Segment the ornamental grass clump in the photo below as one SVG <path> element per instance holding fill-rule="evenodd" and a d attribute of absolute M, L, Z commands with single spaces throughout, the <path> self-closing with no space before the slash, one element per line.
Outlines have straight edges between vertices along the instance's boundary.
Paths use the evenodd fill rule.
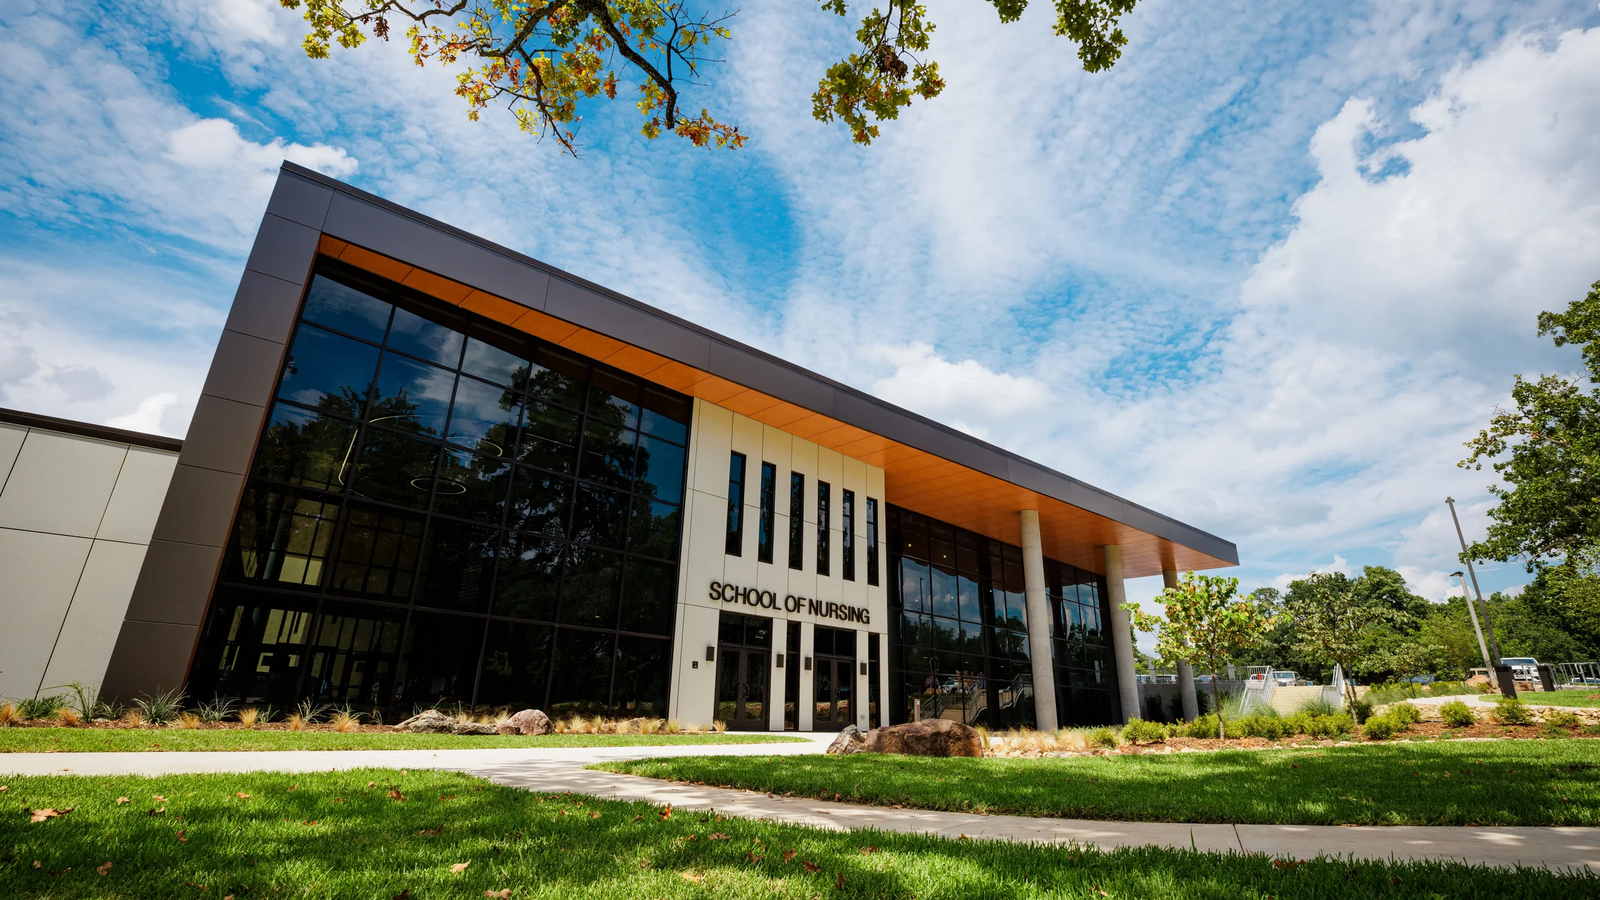
<path fill-rule="evenodd" d="M 238 717 L 239 722 L 245 729 L 254 728 L 258 722 L 260 715 L 260 711 L 255 707 L 246 707 L 239 712 Z"/>
<path fill-rule="evenodd" d="M 359 726 L 359 717 L 348 705 L 335 711 L 330 719 L 331 724 L 336 732 L 347 733 Z"/>
<path fill-rule="evenodd" d="M 134 701 L 135 710 L 142 721 L 157 725 L 166 725 L 176 720 L 183 709 L 184 694 L 180 689 L 174 688 L 167 691 L 147 695 Z"/>
<path fill-rule="evenodd" d="M 1440 714 L 1446 726 L 1452 728 L 1466 728 L 1476 724 L 1477 718 L 1471 707 L 1463 701 L 1456 700 L 1441 704 L 1439 710 Z"/>
<path fill-rule="evenodd" d="M 213 701 L 209 703 L 202 703 L 195 707 L 194 712 L 203 723 L 210 724 L 221 723 L 233 715 L 236 702 L 231 698 L 214 697 Z"/>
<path fill-rule="evenodd" d="M 62 726 L 69 727 L 74 727 L 80 725 L 84 719 L 74 710 L 70 708 L 64 707 L 56 713 L 57 720 Z"/>
<path fill-rule="evenodd" d="M 184 712 L 180 713 L 175 723 L 179 728 L 186 729 L 195 729 L 200 727 L 202 723 L 201 717 L 196 712 Z"/>
<path fill-rule="evenodd" d="M 1110 749 L 1115 749 L 1120 743 L 1118 731 L 1109 727 L 1100 727 L 1092 730 L 1087 734 L 1085 739 L 1088 746 Z"/>
<path fill-rule="evenodd" d="M 57 711 L 65 707 L 67 702 L 65 695 L 55 695 L 46 697 L 39 697 L 22 700 L 17 706 L 17 711 L 21 718 L 28 719 L 44 719 L 54 717 Z"/>
<path fill-rule="evenodd" d="M 1313 716 L 1328 716 L 1340 714 L 1343 710 L 1342 704 L 1331 700 L 1324 695 L 1319 694 L 1302 702 L 1296 709 L 1297 714 L 1303 713 Z"/>
<path fill-rule="evenodd" d="M 1503 696 L 1497 700 L 1495 708 L 1490 711 L 1490 718 L 1497 724 L 1510 726 L 1515 725 L 1528 725 L 1533 723 L 1534 719 L 1533 713 L 1524 702 L 1518 699 Z"/>

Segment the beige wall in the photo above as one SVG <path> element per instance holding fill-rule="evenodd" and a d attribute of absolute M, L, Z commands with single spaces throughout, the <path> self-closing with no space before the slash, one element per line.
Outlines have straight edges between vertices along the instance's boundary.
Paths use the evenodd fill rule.
<path fill-rule="evenodd" d="M 880 703 L 887 703 L 887 561 L 883 470 L 696 398 L 691 429 L 672 686 L 672 714 L 685 721 L 708 722 L 714 710 L 716 665 L 705 661 L 705 647 L 717 645 L 719 617 L 723 611 L 774 618 L 774 654 L 784 652 L 787 620 L 801 621 L 801 657 L 810 657 L 815 626 L 856 629 L 858 661 L 868 660 L 868 633 L 880 634 Z M 780 600 L 790 595 L 869 608 L 871 623 L 866 625 L 711 600 L 708 587 L 713 581 L 774 592 Z M 736 557 L 725 553 L 730 453 L 746 455 L 745 512 L 742 553 Z M 777 466 L 773 564 L 759 563 L 757 550 L 761 465 L 764 461 Z M 789 569 L 789 484 L 791 471 L 806 475 L 803 570 Z M 830 576 L 816 574 L 816 486 L 819 479 L 832 485 Z M 842 489 L 855 492 L 856 578 L 852 582 L 842 579 Z M 877 586 L 868 586 L 866 562 L 866 499 L 878 500 L 880 578 Z M 801 671 L 798 700 L 799 729 L 811 730 L 812 672 Z M 776 687 L 769 723 L 773 730 L 783 730 L 783 672 L 774 666 L 769 676 Z M 858 728 L 867 730 L 866 679 L 858 676 L 855 693 Z"/>
<path fill-rule="evenodd" d="M 17 699 L 58 692 L 70 680 L 96 685 L 103 677 L 176 462 L 177 453 L 0 423 L 0 624 L 0 697 Z"/>

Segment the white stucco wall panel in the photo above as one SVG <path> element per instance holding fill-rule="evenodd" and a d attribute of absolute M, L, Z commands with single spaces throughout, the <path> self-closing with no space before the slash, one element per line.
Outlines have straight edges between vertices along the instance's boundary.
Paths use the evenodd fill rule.
<path fill-rule="evenodd" d="M 93 543 L 88 538 L 15 529 L 0 529 L 0 573 L 5 573 L 0 588 L 0 611 L 6 627 L 0 627 L 0 698 L 33 698 L 37 693 Z M 119 612 L 116 625 L 120 627 L 122 616 Z"/>
<path fill-rule="evenodd" d="M 27 433 L 27 429 L 12 425 L 0 423 L 0 491 L 2 491 Z"/>
<path fill-rule="evenodd" d="M 148 545 L 178 458 L 172 453 L 130 446 L 122 466 L 96 536 L 100 539 Z"/>
<path fill-rule="evenodd" d="M 146 552 L 146 545 L 100 540 L 93 543 L 42 679 L 43 692 L 48 694 L 72 681 L 97 685 L 103 678 Z"/>
<path fill-rule="evenodd" d="M 128 448 L 127 446 L 34 429 L 25 438 L 4 489 L 0 491 L 0 528 L 13 528 L 90 538 L 96 535 Z"/>

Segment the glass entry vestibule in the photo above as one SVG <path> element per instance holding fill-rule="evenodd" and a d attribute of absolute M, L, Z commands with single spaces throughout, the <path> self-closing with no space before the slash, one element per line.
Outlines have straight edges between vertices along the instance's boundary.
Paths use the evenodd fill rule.
<path fill-rule="evenodd" d="M 814 660 L 814 731 L 838 731 L 855 722 L 852 704 L 855 682 L 856 656 L 856 632 L 849 630 L 820 627 L 815 628 L 813 648 Z"/>
<path fill-rule="evenodd" d="M 724 612 L 720 614 L 719 631 L 716 718 L 727 723 L 730 730 L 767 730 L 770 695 L 770 664 L 772 648 L 772 619 Z"/>

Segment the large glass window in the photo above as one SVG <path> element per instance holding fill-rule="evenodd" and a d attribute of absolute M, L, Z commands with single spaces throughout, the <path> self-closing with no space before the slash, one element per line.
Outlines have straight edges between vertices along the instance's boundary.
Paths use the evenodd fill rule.
<path fill-rule="evenodd" d="M 761 468 L 760 498 L 758 534 L 758 562 L 772 563 L 774 554 L 773 550 L 775 519 L 776 465 L 763 462 Z"/>
<path fill-rule="evenodd" d="M 842 565 L 842 576 L 844 580 L 854 581 L 856 577 L 854 529 L 855 523 L 854 507 L 855 496 L 853 491 L 844 488 L 841 492 L 841 516 L 842 538 L 841 543 Z"/>
<path fill-rule="evenodd" d="M 880 584 L 879 562 L 878 501 L 873 498 L 867 498 L 866 502 L 867 556 L 867 580 L 869 585 L 876 586 Z"/>
<path fill-rule="evenodd" d="M 730 457 L 726 543 L 726 555 L 738 556 L 742 555 L 742 541 L 744 510 L 744 489 L 746 458 L 744 454 L 733 452 Z"/>
<path fill-rule="evenodd" d="M 827 577 L 830 573 L 830 526 L 831 484 L 818 480 L 817 486 L 817 575 Z"/>
<path fill-rule="evenodd" d="M 439 702 L 606 714 L 665 714 L 677 579 L 690 405 L 688 399 L 333 261 L 322 260 L 310 286 L 236 520 L 226 563 L 206 619 L 189 686 L 196 697 L 218 694 L 284 707 L 308 696 L 401 714 Z"/>
<path fill-rule="evenodd" d="M 1021 550 L 890 505 L 886 510 L 890 567 L 889 722 L 939 717 L 995 728 L 1031 725 L 1035 717 Z M 1099 632 L 1101 576 L 1052 560 L 1045 561 L 1052 622 L 1039 624 L 1052 634 L 1058 716 L 1061 724 L 1092 725 L 1110 722 L 1112 684 Z M 869 534 L 874 503 L 868 499 Z"/>
<path fill-rule="evenodd" d="M 789 568 L 796 570 L 803 570 L 803 544 L 805 476 L 797 472 L 791 472 L 790 489 L 789 538 Z"/>

